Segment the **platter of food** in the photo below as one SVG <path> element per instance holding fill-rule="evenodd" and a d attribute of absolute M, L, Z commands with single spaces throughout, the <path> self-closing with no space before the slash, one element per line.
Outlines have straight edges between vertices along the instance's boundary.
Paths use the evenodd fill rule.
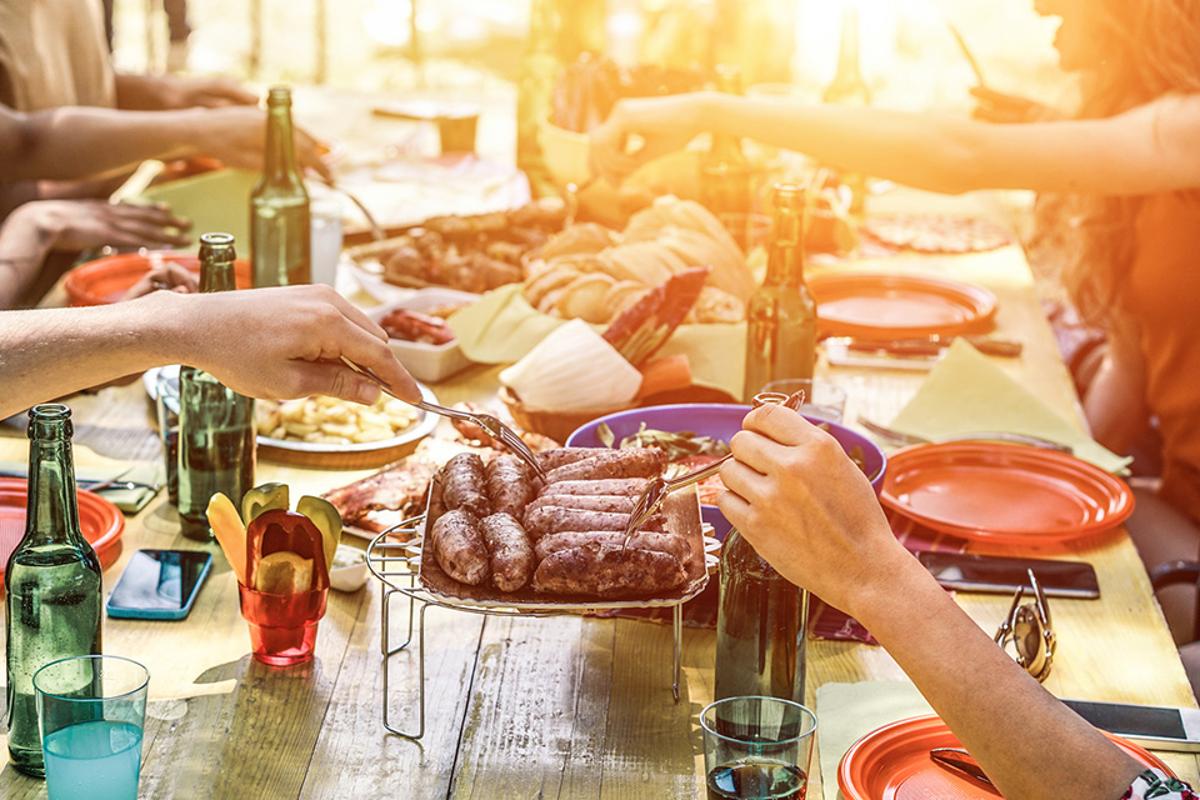
<path fill-rule="evenodd" d="M 444 216 L 431 218 L 395 237 L 345 249 L 345 256 L 353 275 L 365 292 L 382 302 L 398 299 L 396 290 L 436 286 L 476 293 L 524 280 L 522 261 L 526 254 L 545 243 L 565 222 L 565 209 L 562 201 L 550 199 L 534 202 L 512 211 L 466 216 Z"/>
<path fill-rule="evenodd" d="M 456 311 L 478 300 L 476 294 L 441 288 L 427 288 L 414 291 L 410 297 L 370 309 L 365 313 L 388 333 L 390 347 L 404 366 L 418 380 L 436 383 L 453 375 L 468 366 L 470 362 L 462 352 L 455 335 L 446 320 Z"/>
<path fill-rule="evenodd" d="M 256 400 L 255 419 L 259 455 L 284 463 L 341 468 L 369 467 L 389 463 L 414 450 L 418 442 L 436 429 L 439 418 L 384 395 L 369 406 L 325 396 L 313 396 L 283 401 Z M 143 377 L 144 388 L 152 400 L 156 399 L 158 375 L 164 372 L 178 380 L 178 365 L 148 370 Z M 425 400 L 436 403 L 438 399 L 428 387 L 418 384 Z"/>

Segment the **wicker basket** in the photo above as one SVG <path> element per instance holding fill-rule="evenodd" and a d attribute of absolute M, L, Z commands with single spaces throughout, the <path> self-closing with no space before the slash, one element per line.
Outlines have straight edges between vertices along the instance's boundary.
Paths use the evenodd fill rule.
<path fill-rule="evenodd" d="M 560 443 L 565 442 L 572 432 L 593 419 L 633 407 L 633 403 L 618 407 L 602 408 L 569 412 L 560 412 L 533 410 L 527 409 L 513 394 L 507 387 L 501 387 L 499 395 L 517 425 L 524 430 L 546 436 Z"/>

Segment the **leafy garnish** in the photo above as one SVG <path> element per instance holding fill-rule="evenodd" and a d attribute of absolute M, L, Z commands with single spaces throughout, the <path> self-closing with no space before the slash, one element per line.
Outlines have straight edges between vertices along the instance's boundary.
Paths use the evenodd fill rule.
<path fill-rule="evenodd" d="M 730 452 L 728 443 L 706 436 L 700 436 L 691 431 L 669 432 L 647 428 L 643 422 L 637 432 L 621 440 L 620 448 L 654 448 L 662 450 L 671 462 L 697 455 L 723 456 Z"/>
<path fill-rule="evenodd" d="M 596 433 L 597 437 L 606 448 L 613 448 L 615 441 L 615 434 L 607 423 L 601 422 L 597 428 Z"/>

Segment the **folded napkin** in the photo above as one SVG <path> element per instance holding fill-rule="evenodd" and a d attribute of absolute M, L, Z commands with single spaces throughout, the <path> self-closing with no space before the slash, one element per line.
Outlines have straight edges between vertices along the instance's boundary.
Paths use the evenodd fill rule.
<path fill-rule="evenodd" d="M 250 196 L 259 179 L 257 173 L 236 169 L 223 169 L 179 179 L 150 187 L 138 198 L 145 201 L 166 203 L 176 215 L 192 220 L 190 235 L 195 241 L 201 233 L 208 231 L 224 231 L 234 235 L 242 258 L 249 258 L 249 208 Z"/>
<path fill-rule="evenodd" d="M 824 800 L 838 800 L 840 796 L 837 777 L 838 767 L 843 756 L 852 745 L 866 734 L 886 724 L 908 718 L 932 714 L 932 710 L 913 684 L 900 681 L 869 681 L 854 683 L 828 683 L 818 688 L 816 694 L 816 713 L 818 720 L 818 748 Z"/>
<path fill-rule="evenodd" d="M 1008 375 L 998 366 L 963 339 L 957 339 L 952 345 L 943 359 L 934 367 L 917 393 L 889 425 L 903 433 L 934 440 L 956 435 L 983 432 L 1007 432 L 1036 436 L 1072 447 L 1076 456 L 1112 473 L 1123 473 L 1133 459 L 1114 454 L 1093 440 L 1077 426 L 1050 409 L 1035 395 Z"/>
<path fill-rule="evenodd" d="M 120 476 L 119 480 L 143 483 L 156 487 L 163 486 L 165 469 L 161 461 L 149 462 L 128 462 L 111 459 L 98 454 L 86 446 L 75 444 L 73 450 L 77 480 L 110 480 Z M 0 438 L 0 474 L 25 476 L 28 471 L 28 441 L 23 438 Z M 158 489 L 124 489 L 108 488 L 99 493 L 102 497 L 115 505 L 125 514 L 135 514 L 147 505 L 158 493 Z"/>
<path fill-rule="evenodd" d="M 565 321 L 538 312 L 525 300 L 519 284 L 511 284 L 485 294 L 478 302 L 455 313 L 448 321 L 464 354 L 472 361 L 484 364 L 503 364 L 516 362 Z M 744 367 L 745 323 L 734 324 L 681 325 L 658 355 L 665 355 L 687 354 L 695 385 L 725 391 L 734 398 L 741 398 Z"/>

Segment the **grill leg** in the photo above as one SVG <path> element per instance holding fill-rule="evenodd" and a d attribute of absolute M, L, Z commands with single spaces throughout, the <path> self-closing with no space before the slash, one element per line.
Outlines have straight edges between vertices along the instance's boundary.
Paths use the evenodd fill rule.
<path fill-rule="evenodd" d="M 673 682 L 672 686 L 674 701 L 678 704 L 680 697 L 682 647 L 682 604 L 676 604 L 673 608 Z"/>

